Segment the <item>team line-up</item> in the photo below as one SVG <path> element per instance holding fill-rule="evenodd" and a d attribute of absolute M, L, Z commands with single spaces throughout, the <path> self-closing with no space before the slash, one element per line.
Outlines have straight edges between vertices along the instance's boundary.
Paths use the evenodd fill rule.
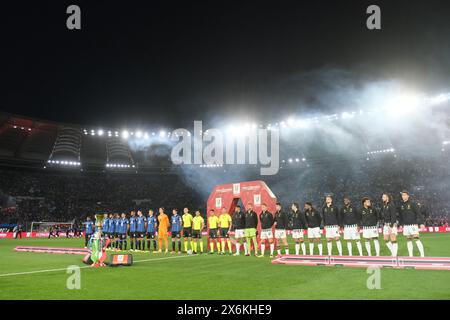
<path fill-rule="evenodd" d="M 207 219 L 211 253 L 225 254 L 227 245 L 229 255 L 233 254 L 233 247 L 230 237 L 230 231 L 234 229 L 235 249 L 234 255 L 239 255 L 242 246 L 246 256 L 251 256 L 252 248 L 256 257 L 264 257 L 267 243 L 270 250 L 270 257 L 274 256 L 275 245 L 279 256 L 284 246 L 285 254 L 289 254 L 288 235 L 287 230 L 292 230 L 291 235 L 295 243 L 295 255 L 307 254 L 304 239 L 305 232 L 309 243 L 309 254 L 313 255 L 316 244 L 319 256 L 323 254 L 322 235 L 321 227 L 325 228 L 325 237 L 327 241 L 327 254 L 332 255 L 333 241 L 336 245 L 338 254 L 342 256 L 341 230 L 347 244 L 348 254 L 352 255 L 354 242 L 360 256 L 364 256 L 361 241 L 361 232 L 368 257 L 372 255 L 372 242 L 374 247 L 376 256 L 380 256 L 379 226 L 383 227 L 384 240 L 392 256 L 397 256 L 398 249 L 397 238 L 397 227 L 402 225 L 409 256 L 413 256 L 413 239 L 421 257 L 424 257 L 424 248 L 419 236 L 419 226 L 423 227 L 424 219 L 418 204 L 410 198 L 408 191 L 401 191 L 401 203 L 396 207 L 390 194 L 384 193 L 381 198 L 382 202 L 380 210 L 375 209 L 369 196 L 361 200 L 361 209 L 356 208 L 348 197 L 344 197 L 342 209 L 337 207 L 331 194 L 325 197 L 325 204 L 320 211 L 314 208 L 311 202 L 306 202 L 302 212 L 298 203 L 292 203 L 290 215 L 277 203 L 275 213 L 269 212 L 267 204 L 263 203 L 259 217 L 253 209 L 253 203 L 248 203 L 244 212 L 240 206 L 236 206 L 232 217 L 224 207 L 218 215 L 213 208 L 209 211 Z M 173 209 L 170 219 L 163 208 L 159 208 L 159 216 L 150 210 L 146 218 L 141 211 L 131 211 L 129 219 L 125 213 L 104 215 L 102 232 L 110 241 L 109 250 L 127 250 L 129 236 L 130 251 L 152 252 L 162 253 L 164 243 L 165 253 L 169 253 L 169 230 L 171 234 L 172 253 L 181 254 L 181 238 L 184 238 L 184 253 L 192 254 L 203 253 L 202 231 L 205 227 L 205 222 L 198 209 L 192 216 L 188 208 L 184 208 L 183 215 L 178 214 L 178 209 Z M 86 222 L 85 247 L 94 233 L 95 225 L 89 216 Z M 257 231 L 260 225 L 260 252 L 258 253 Z"/>

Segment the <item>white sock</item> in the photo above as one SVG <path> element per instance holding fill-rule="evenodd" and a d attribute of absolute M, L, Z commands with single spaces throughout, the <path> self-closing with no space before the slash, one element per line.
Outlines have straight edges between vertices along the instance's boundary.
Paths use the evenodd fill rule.
<path fill-rule="evenodd" d="M 411 240 L 407 240 L 407 245 L 408 253 L 410 257 L 413 257 L 413 245 Z"/>
<path fill-rule="evenodd" d="M 366 241 L 365 244 L 366 250 L 368 254 L 368 256 L 371 256 L 371 246 L 370 241 Z"/>
<path fill-rule="evenodd" d="M 265 248 L 265 244 L 261 244 L 261 255 L 264 256 Z"/>
<path fill-rule="evenodd" d="M 392 242 L 388 241 L 387 240 L 386 245 L 391 253 L 391 255 L 393 255 L 393 251 L 392 253 L 393 247 Z"/>
<path fill-rule="evenodd" d="M 380 256 L 380 246 L 379 241 L 378 239 L 374 239 L 374 243 L 376 256 Z"/>
<path fill-rule="evenodd" d="M 306 255 L 306 247 L 305 243 L 302 242 L 301 244 L 302 254 L 305 255 Z"/>
<path fill-rule="evenodd" d="M 287 246 L 285 249 L 285 254 L 288 255 L 289 255 L 289 249 Z"/>
<path fill-rule="evenodd" d="M 295 254 L 298 255 L 299 255 L 300 249 L 300 245 L 301 244 L 297 243 L 295 245 Z"/>
<path fill-rule="evenodd" d="M 422 243 L 421 240 L 417 239 L 416 241 L 416 245 L 419 251 L 421 257 L 424 257 L 424 248 Z"/>
<path fill-rule="evenodd" d="M 244 249 L 245 254 L 249 254 L 248 253 L 247 243 L 245 242 L 243 243 Z"/>
<path fill-rule="evenodd" d="M 398 244 L 399 243 L 396 242 L 392 243 L 392 256 L 395 257 L 397 256 L 398 248 Z"/>
<path fill-rule="evenodd" d="M 314 247 L 314 243 L 309 243 L 309 247 L 310 255 L 313 255 Z"/>
<path fill-rule="evenodd" d="M 349 240 L 349 242 L 347 242 L 347 247 L 349 256 L 352 256 L 352 244 Z"/>
<path fill-rule="evenodd" d="M 277 249 L 278 256 L 279 255 L 281 255 L 281 249 Z"/>
<path fill-rule="evenodd" d="M 338 251 L 339 256 L 342 256 L 342 244 L 340 240 L 339 239 L 336 243 Z"/>
<path fill-rule="evenodd" d="M 357 241 L 356 244 L 358 251 L 360 256 L 363 256 L 362 246 L 360 241 Z"/>
<path fill-rule="evenodd" d="M 271 243 L 270 246 L 270 255 L 273 256 L 274 250 L 274 243 Z"/>
<path fill-rule="evenodd" d="M 327 243 L 327 249 L 328 255 L 332 255 L 332 242 L 330 241 L 328 242 Z"/>
<path fill-rule="evenodd" d="M 322 243 L 319 243 L 318 246 L 319 251 L 319 255 L 322 256 L 323 254 L 323 247 Z"/>
<path fill-rule="evenodd" d="M 236 254 L 239 255 L 240 251 L 240 243 L 236 243 Z"/>

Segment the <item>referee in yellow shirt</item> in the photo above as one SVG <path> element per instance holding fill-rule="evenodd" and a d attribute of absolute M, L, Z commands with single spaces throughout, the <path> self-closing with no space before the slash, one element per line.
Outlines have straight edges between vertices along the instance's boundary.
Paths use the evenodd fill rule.
<path fill-rule="evenodd" d="M 200 241 L 200 253 L 203 253 L 203 248 L 202 231 L 204 227 L 204 220 L 200 213 L 200 209 L 195 212 L 195 216 L 192 221 L 192 228 L 193 248 L 193 253 L 197 255 L 198 244 L 199 239 Z"/>
<path fill-rule="evenodd" d="M 232 255 L 232 248 L 230 239 L 229 234 L 232 219 L 230 214 L 226 211 L 226 208 L 222 208 L 222 211 L 219 217 L 220 236 L 221 240 L 222 254 L 225 254 L 225 241 L 227 241 L 228 250 L 230 255 Z"/>
<path fill-rule="evenodd" d="M 220 253 L 220 243 L 217 238 L 218 238 L 218 229 L 219 219 L 216 215 L 214 209 L 210 209 L 210 214 L 207 220 L 208 222 L 209 232 L 209 236 L 210 254 L 214 254 L 214 244 L 216 244 L 218 253 Z"/>
<path fill-rule="evenodd" d="M 191 254 L 189 253 L 193 250 L 192 233 L 192 225 L 193 217 L 189 212 L 189 210 L 186 206 L 183 210 L 184 213 L 182 217 L 183 225 L 183 231 L 184 249 L 185 253 Z M 189 242 L 190 244 L 191 249 L 189 252 Z"/>

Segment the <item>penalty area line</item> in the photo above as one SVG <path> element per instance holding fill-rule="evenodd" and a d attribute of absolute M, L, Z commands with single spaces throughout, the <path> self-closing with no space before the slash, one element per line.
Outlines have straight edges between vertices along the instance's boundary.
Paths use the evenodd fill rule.
<path fill-rule="evenodd" d="M 62 271 L 67 271 L 67 266 L 66 268 L 50 269 L 44 270 L 40 270 L 21 272 L 4 274 L 0 274 L 0 277 L 17 276 L 21 275 L 25 275 L 41 273 L 55 272 Z M 133 261 L 133 263 L 147 262 L 152 261 L 158 261 L 172 259 L 182 258 L 193 257 L 193 255 L 187 255 L 189 256 L 184 256 L 166 257 L 149 259 L 139 260 Z M 79 266 L 80 269 L 91 268 L 91 266 Z"/>

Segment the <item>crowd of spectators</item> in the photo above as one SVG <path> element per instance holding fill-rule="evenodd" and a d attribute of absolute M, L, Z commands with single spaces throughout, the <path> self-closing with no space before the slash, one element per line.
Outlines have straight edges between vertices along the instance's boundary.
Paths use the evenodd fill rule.
<path fill-rule="evenodd" d="M 208 181 L 208 176 L 204 176 L 195 183 L 190 183 L 177 174 L 153 175 L 97 173 L 73 173 L 36 171 L 0 168 L 0 190 L 15 201 L 14 207 L 3 206 L 0 216 L 0 223 L 20 223 L 26 226 L 32 221 L 68 222 L 73 220 L 82 221 L 86 216 L 106 212 L 128 212 L 136 208 L 146 210 L 162 206 L 169 209 L 187 206 L 192 209 L 200 208 L 204 209 L 208 194 L 201 190 L 212 190 L 204 187 L 218 183 L 216 179 Z M 447 200 L 450 180 L 449 160 L 437 159 L 392 159 L 376 161 L 356 161 L 288 168 L 282 169 L 277 175 L 251 177 L 247 174 L 243 180 L 256 179 L 264 179 L 282 204 L 311 201 L 317 207 L 321 207 L 325 194 L 333 194 L 339 207 L 345 194 L 349 196 L 358 207 L 362 197 L 369 196 L 374 200 L 376 207 L 380 205 L 382 192 L 390 192 L 398 203 L 400 199 L 399 191 L 407 189 L 421 205 L 428 226 L 448 225 L 450 212 Z M 227 181 L 227 173 L 212 170 L 210 175 L 221 175 L 224 184 L 237 181 Z"/>

